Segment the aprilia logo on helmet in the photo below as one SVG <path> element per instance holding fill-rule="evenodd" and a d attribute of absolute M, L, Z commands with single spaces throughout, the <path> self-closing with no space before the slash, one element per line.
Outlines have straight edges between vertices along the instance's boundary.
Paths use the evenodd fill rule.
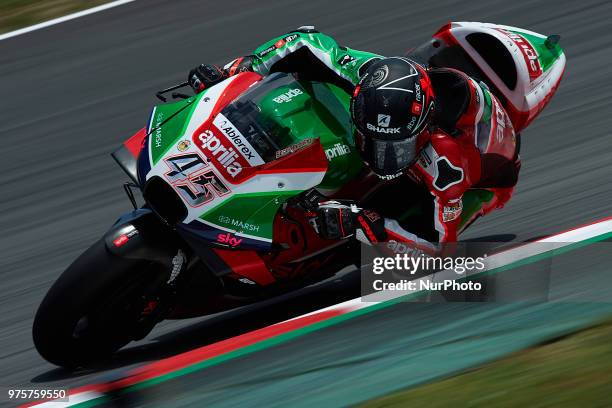
<path fill-rule="evenodd" d="M 368 130 L 377 132 L 378 133 L 393 134 L 400 133 L 400 128 L 386 128 L 373 125 L 374 124 L 367 123 L 366 125 Z"/>

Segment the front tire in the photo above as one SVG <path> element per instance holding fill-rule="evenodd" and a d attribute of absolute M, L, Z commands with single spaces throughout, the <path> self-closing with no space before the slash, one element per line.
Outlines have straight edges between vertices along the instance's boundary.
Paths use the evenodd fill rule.
<path fill-rule="evenodd" d="M 33 327 L 33 341 L 40 355 L 51 363 L 69 368 L 81 366 L 106 358 L 136 337 L 142 337 L 135 334 L 139 324 L 143 324 L 142 312 L 151 298 L 150 294 L 158 289 L 164 282 L 164 265 L 140 260 L 124 259 L 111 254 L 107 249 L 104 240 L 100 239 L 71 264 L 51 287 L 40 305 L 35 317 Z"/>

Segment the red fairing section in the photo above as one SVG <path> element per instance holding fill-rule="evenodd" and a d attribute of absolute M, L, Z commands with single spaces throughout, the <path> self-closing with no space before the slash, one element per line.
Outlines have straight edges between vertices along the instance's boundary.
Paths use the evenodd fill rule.
<path fill-rule="evenodd" d="M 325 153 L 319 139 L 315 139 L 311 145 L 303 148 L 284 157 L 262 165 L 245 169 L 244 176 L 239 179 L 240 183 L 259 174 L 280 173 L 321 172 L 327 171 L 328 166 L 328 162 L 326 158 Z"/>
<path fill-rule="evenodd" d="M 315 139 L 310 146 L 308 146 L 279 159 L 258 166 L 248 167 L 248 165 L 243 165 L 243 170 L 240 175 L 233 178 L 233 179 L 225 177 L 234 184 L 240 184 L 260 174 L 315 172 L 325 172 L 328 166 L 328 162 L 319 139 Z M 213 130 L 219 139 L 225 140 L 225 138 L 220 132 Z M 197 143 L 195 135 L 193 140 Z M 209 127 L 214 130 L 214 125 Z M 222 168 L 221 165 L 216 168 Z M 198 134 L 199 130 L 194 134 Z M 217 161 L 214 158 L 213 162 Z"/>
<path fill-rule="evenodd" d="M 452 28 L 452 24 L 453 23 L 449 22 L 438 30 L 433 36 L 433 38 L 436 38 L 442 41 L 449 46 L 458 44 L 458 43 L 455 38 L 454 38 L 450 32 L 451 26 Z"/>
<path fill-rule="evenodd" d="M 264 173 L 268 172 L 273 173 L 296 172 L 322 172 L 327 171 L 328 166 L 328 162 L 326 158 L 325 153 L 319 139 L 315 139 L 312 144 L 293 153 L 262 166 L 260 172 Z"/>
<path fill-rule="evenodd" d="M 246 251 L 219 249 L 215 248 L 213 250 L 230 268 L 234 273 L 247 278 L 260 285 L 265 286 L 269 285 L 275 282 L 275 279 L 259 255 L 254 251 Z"/>
<path fill-rule="evenodd" d="M 255 83 L 262 79 L 262 76 L 253 72 L 242 72 L 235 75 L 231 83 L 223 92 L 220 96 L 215 105 L 210 116 L 212 118 L 230 103 L 234 100 Z"/>
<path fill-rule="evenodd" d="M 137 159 L 144 145 L 144 142 L 147 135 L 147 131 L 146 128 L 142 128 L 135 134 L 128 139 L 123 144 L 134 158 Z"/>

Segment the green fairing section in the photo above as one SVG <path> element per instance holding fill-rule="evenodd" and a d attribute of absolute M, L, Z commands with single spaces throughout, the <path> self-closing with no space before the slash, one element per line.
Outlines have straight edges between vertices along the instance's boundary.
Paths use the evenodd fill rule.
<path fill-rule="evenodd" d="M 359 68 L 365 63 L 373 58 L 381 58 L 380 55 L 339 46 L 333 38 L 319 32 L 307 33 L 295 31 L 275 38 L 257 48 L 253 53 L 254 59 L 252 69 L 263 75 L 268 75 L 273 64 L 294 51 L 302 47 L 306 47 L 329 68 L 339 75 L 355 85 L 359 80 Z"/>
<path fill-rule="evenodd" d="M 179 138 L 183 135 L 197 101 L 201 98 L 203 94 L 201 94 L 196 97 L 189 98 L 178 102 L 163 104 L 155 107 L 151 124 L 151 129 L 160 128 L 153 131 L 151 135 L 151 156 L 153 160 L 153 165 L 157 163 L 175 143 L 177 143 Z"/>
<path fill-rule="evenodd" d="M 546 39 L 536 36 L 520 31 L 511 31 L 525 38 L 533 46 L 536 51 L 538 55 L 538 59 L 543 71 L 548 70 L 559 57 L 563 52 L 563 51 L 559 44 L 555 44 L 549 49 L 545 44 Z"/>
<path fill-rule="evenodd" d="M 276 135 L 276 141 L 281 148 L 296 145 L 305 140 L 318 138 L 328 158 L 328 170 L 323 180 L 317 187 L 324 189 L 337 189 L 359 174 L 363 164 L 354 146 L 352 127 L 348 110 L 350 98 L 344 91 L 333 85 L 316 82 L 296 81 L 289 76 L 277 80 L 281 83 L 256 100 L 261 110 L 261 119 L 274 124 L 274 128 L 281 129 Z M 205 213 L 199 218 L 240 233 L 271 239 L 273 220 L 280 206 L 288 199 L 302 191 L 270 192 L 236 195 Z M 288 93 L 296 93 L 296 89 L 302 93 L 287 98 Z"/>
<path fill-rule="evenodd" d="M 328 170 L 322 183 L 318 186 L 324 189 L 334 189 L 339 188 L 358 174 L 362 166 L 359 155 L 355 148 L 352 132 L 352 126 L 348 110 L 348 104 L 350 99 L 346 93 L 333 85 L 315 82 L 294 82 L 277 88 L 264 97 L 259 104 L 266 116 L 280 128 L 291 129 L 284 136 L 279 145 L 288 146 L 296 144 L 305 139 L 319 139 L 326 153 L 329 164 Z M 280 97 L 293 89 L 298 89 L 304 93 L 292 97 L 291 102 L 285 103 L 274 102 Z M 344 95 L 341 100 L 337 95 Z"/>
<path fill-rule="evenodd" d="M 204 220 L 223 227 L 228 228 L 236 232 L 271 239 L 273 231 L 273 220 L 280 206 L 289 198 L 301 192 L 299 191 L 289 191 L 282 194 L 274 193 L 237 194 L 222 204 L 203 214 L 200 218 Z"/>

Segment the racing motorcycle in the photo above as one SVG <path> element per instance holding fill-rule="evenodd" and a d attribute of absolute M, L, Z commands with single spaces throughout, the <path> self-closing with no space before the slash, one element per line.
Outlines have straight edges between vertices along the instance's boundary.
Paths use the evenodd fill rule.
<path fill-rule="evenodd" d="M 323 195 L 362 202 L 375 194 L 378 184 L 362 163 L 354 145 L 349 112 L 350 95 L 332 84 L 299 80 L 289 74 L 277 73 L 264 77 L 249 71 L 229 78 L 193 97 L 176 92 L 184 83 L 157 93 L 164 103 L 168 92 L 178 101 L 154 106 L 147 126 L 125 141 L 112 155 L 131 180 L 123 186 L 135 209 L 121 216 L 103 236 L 72 263 L 48 291 L 37 312 L 33 327 L 33 339 L 39 353 L 50 362 L 65 367 L 80 366 L 107 357 L 130 341 L 145 337 L 160 320 L 199 316 L 227 310 L 317 282 L 358 261 L 360 248 L 351 240 L 331 241 L 320 238 L 310 223 L 311 205 Z M 545 36 L 525 30 L 495 24 L 455 22 L 442 27 L 431 40 L 408 53 L 411 57 L 431 66 L 457 68 L 486 85 L 502 103 L 517 133 L 526 127 L 548 103 L 563 74 L 566 59 L 556 36 Z M 140 190 L 145 204 L 138 208 L 133 190 Z"/>

